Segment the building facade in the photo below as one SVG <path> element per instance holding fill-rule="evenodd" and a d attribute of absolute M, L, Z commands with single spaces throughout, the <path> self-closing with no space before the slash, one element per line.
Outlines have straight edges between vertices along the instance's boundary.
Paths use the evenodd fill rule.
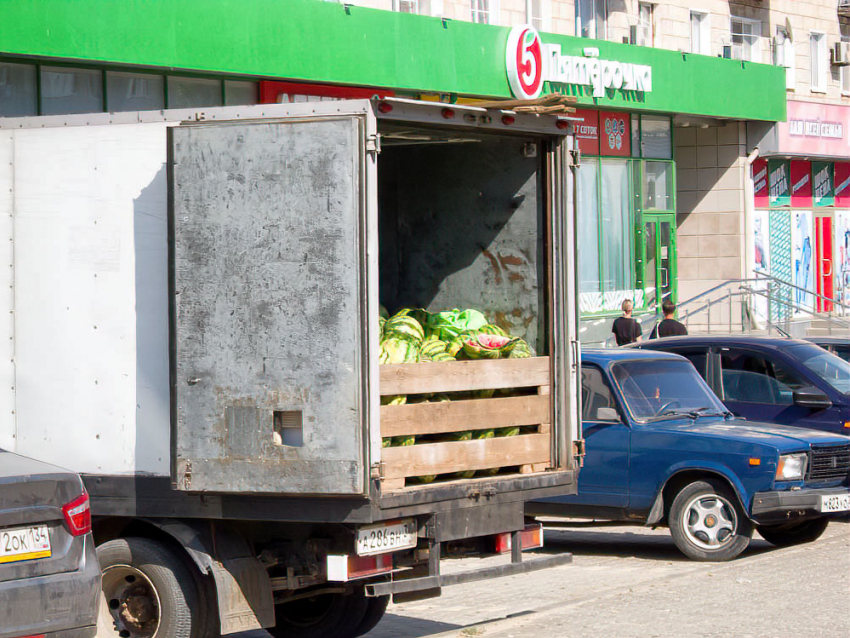
<path fill-rule="evenodd" d="M 785 117 L 785 88 L 788 72 L 771 62 L 770 17 L 755 18 L 769 3 L 708 1 L 653 3 L 624 0 L 461 0 L 359 0 L 344 4 L 314 0 L 254 0 L 241 4 L 211 1 L 198 13 L 188 0 L 150 2 L 128 0 L 117 13 L 101 0 L 68 3 L 58 0 L 10 3 L 0 27 L 0 116 L 13 117 L 93 112 L 190 108 L 278 101 L 390 95 L 453 102 L 518 96 L 509 79 L 510 27 L 531 23 L 540 33 L 536 42 L 546 54 L 545 77 L 540 76 L 542 93 L 560 92 L 577 98 L 576 124 L 582 158 L 578 171 L 581 307 L 587 341 L 603 341 L 624 298 L 631 298 L 649 322 L 663 299 L 685 299 L 724 279 L 740 276 L 747 268 L 746 186 L 749 172 L 748 130 L 768 130 Z"/>

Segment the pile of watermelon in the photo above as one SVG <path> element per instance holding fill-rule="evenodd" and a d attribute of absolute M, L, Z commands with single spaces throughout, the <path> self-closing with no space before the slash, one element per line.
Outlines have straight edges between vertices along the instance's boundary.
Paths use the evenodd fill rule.
<path fill-rule="evenodd" d="M 403 308 L 390 317 L 382 305 L 379 326 L 381 330 L 379 364 L 397 364 L 465 360 L 533 357 L 534 353 L 526 341 L 510 335 L 500 327 L 488 321 L 482 313 L 473 309 L 448 311 L 431 313 L 421 309 Z M 419 443 L 493 438 L 497 436 L 514 436 L 520 433 L 520 427 L 502 428 L 459 432 L 442 435 L 425 435 L 417 438 Z M 382 405 L 446 401 L 451 401 L 451 396 L 441 395 L 390 396 L 382 397 Z M 385 437 L 382 442 L 383 447 L 415 445 L 418 441 L 416 436 Z M 455 475 L 438 478 L 470 478 L 475 475 L 493 475 L 500 470 L 496 468 L 491 470 L 459 472 Z M 490 398 L 495 390 L 480 390 L 473 393 L 453 393 L 454 398 Z M 433 475 L 416 477 L 420 483 L 431 483 L 439 477 Z"/>

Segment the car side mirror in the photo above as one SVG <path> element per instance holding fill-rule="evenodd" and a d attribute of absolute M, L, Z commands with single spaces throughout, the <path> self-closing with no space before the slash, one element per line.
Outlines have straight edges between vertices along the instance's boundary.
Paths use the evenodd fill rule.
<path fill-rule="evenodd" d="M 815 387 L 811 386 L 807 386 L 798 389 L 793 392 L 793 401 L 795 405 L 815 410 L 829 409 L 833 405 L 831 401 L 822 391 Z"/>
<path fill-rule="evenodd" d="M 619 422 L 620 418 L 619 414 L 616 408 L 608 407 L 601 407 L 597 409 L 596 418 L 598 421 L 615 422 Z"/>

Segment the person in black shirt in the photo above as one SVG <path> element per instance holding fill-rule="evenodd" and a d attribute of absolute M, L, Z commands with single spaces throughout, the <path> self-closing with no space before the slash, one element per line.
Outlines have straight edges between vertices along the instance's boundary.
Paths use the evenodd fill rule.
<path fill-rule="evenodd" d="M 612 329 L 618 346 L 620 346 L 639 341 L 642 339 L 642 333 L 640 325 L 636 320 L 631 317 L 633 307 L 633 303 L 631 299 L 625 299 L 622 304 L 623 316 L 616 319 L 613 324 Z"/>
<path fill-rule="evenodd" d="M 657 324 L 650 335 L 650 339 L 661 338 L 672 336 L 684 336 L 688 334 L 686 327 L 681 323 L 674 319 L 673 316 L 676 310 L 676 305 L 669 301 L 665 301 L 662 305 L 662 310 L 664 318 L 661 322 Z"/>

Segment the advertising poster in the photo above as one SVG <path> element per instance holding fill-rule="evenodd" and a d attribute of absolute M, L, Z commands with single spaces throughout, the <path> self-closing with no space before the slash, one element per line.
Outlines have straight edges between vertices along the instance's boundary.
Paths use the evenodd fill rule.
<path fill-rule="evenodd" d="M 814 295 L 807 291 L 814 291 L 814 252 L 813 219 L 811 211 L 795 211 L 792 216 L 792 283 L 798 288 L 793 290 L 792 295 L 796 307 L 812 311 L 814 310 Z M 795 314 L 805 314 L 797 310 Z"/>
<path fill-rule="evenodd" d="M 850 211 L 836 211 L 834 219 L 835 242 L 833 254 L 836 276 L 835 288 L 836 298 L 844 304 L 850 303 Z"/>
<path fill-rule="evenodd" d="M 770 274 L 770 245 L 769 212 L 765 210 L 755 210 L 753 220 L 753 250 L 754 260 L 753 269 L 757 277 L 758 273 Z M 766 297 L 753 295 L 754 313 L 760 324 L 762 320 L 767 318 L 768 308 L 768 302 Z M 754 285 L 759 289 L 767 291 L 767 280 Z"/>
<path fill-rule="evenodd" d="M 833 177 L 833 164 L 828 162 L 812 162 L 813 197 L 815 206 L 834 206 Z"/>
<path fill-rule="evenodd" d="M 768 208 L 769 204 L 768 189 L 768 163 L 766 159 L 758 158 L 752 163 L 752 175 L 754 187 L 755 208 Z"/>
<path fill-rule="evenodd" d="M 599 117 L 601 154 L 607 156 L 614 156 L 629 157 L 631 152 L 631 124 L 629 114 L 623 113 L 601 112 Z"/>
<path fill-rule="evenodd" d="M 768 164 L 769 202 L 770 206 L 788 206 L 790 203 L 790 162 L 786 160 L 774 160 L 770 159 Z"/>
<path fill-rule="evenodd" d="M 584 109 L 576 109 L 575 113 L 570 117 L 580 118 L 581 122 L 575 122 L 575 136 L 580 150 L 583 155 L 590 155 L 594 156 L 599 155 L 599 112 L 594 110 Z"/>
<path fill-rule="evenodd" d="M 850 208 L 850 162 L 836 162 L 834 165 L 834 203 L 836 207 L 846 208 Z"/>
<path fill-rule="evenodd" d="M 790 167 L 791 183 L 791 206 L 795 208 L 810 208 L 812 205 L 812 196 L 811 163 L 807 161 L 801 161 L 793 160 Z"/>

